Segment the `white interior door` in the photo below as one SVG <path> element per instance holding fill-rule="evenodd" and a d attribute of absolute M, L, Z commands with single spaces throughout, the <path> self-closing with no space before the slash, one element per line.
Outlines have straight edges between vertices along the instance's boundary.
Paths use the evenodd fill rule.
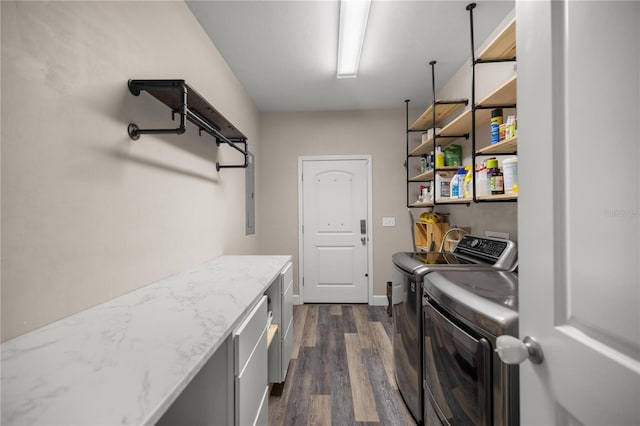
<path fill-rule="evenodd" d="M 531 336 L 539 341 L 545 358 L 540 365 L 527 361 L 520 365 L 522 424 L 541 424 L 640 425 L 640 178 L 639 174 L 640 154 L 640 2 L 565 1 L 517 1 L 519 179 L 520 337 Z"/>
<path fill-rule="evenodd" d="M 302 159 L 301 192 L 302 204 L 302 246 L 303 296 L 304 302 L 321 303 L 360 303 L 368 301 L 368 246 L 369 242 L 368 185 L 368 159 Z"/>

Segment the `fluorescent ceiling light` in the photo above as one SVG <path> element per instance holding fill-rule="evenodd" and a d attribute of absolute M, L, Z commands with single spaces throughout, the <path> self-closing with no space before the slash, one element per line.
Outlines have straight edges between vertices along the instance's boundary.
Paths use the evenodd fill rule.
<path fill-rule="evenodd" d="M 339 37 L 338 52 L 337 78 L 355 78 L 357 74 L 368 18 L 371 0 L 341 0 L 340 7 Z"/>

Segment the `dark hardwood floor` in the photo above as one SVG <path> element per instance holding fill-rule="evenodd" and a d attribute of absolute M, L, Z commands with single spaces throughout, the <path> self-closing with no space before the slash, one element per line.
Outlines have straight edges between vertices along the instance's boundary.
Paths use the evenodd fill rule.
<path fill-rule="evenodd" d="M 285 425 L 362 425 L 366 424 L 403 425 L 416 425 L 397 390 L 393 370 L 391 338 L 392 324 L 385 307 L 362 305 L 341 305 L 322 304 L 294 306 L 294 332 L 293 355 L 284 385 L 274 385 L 269 396 L 269 424 L 274 426 Z"/>

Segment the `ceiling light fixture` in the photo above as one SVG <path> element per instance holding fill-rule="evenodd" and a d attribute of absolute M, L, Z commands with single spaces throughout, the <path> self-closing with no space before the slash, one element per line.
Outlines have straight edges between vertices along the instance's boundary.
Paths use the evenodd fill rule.
<path fill-rule="evenodd" d="M 338 47 L 337 78 L 356 78 L 368 19 L 371 0 L 341 0 L 340 5 L 339 38 Z"/>

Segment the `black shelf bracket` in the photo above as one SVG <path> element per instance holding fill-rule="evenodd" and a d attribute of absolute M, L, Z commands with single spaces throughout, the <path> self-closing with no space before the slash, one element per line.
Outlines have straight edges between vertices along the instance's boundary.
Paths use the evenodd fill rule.
<path fill-rule="evenodd" d="M 186 119 L 198 126 L 200 135 L 205 132 L 214 138 L 217 146 L 223 143 L 227 144 L 243 155 L 244 160 L 242 164 L 223 165 L 216 161 L 216 170 L 219 171 L 224 168 L 246 168 L 248 164 L 248 149 L 247 138 L 229 122 L 195 90 L 187 85 L 184 80 L 128 80 L 128 87 L 131 94 L 138 97 L 143 89 L 166 105 L 171 109 L 172 119 L 175 119 L 175 114 L 179 114 L 180 120 L 179 128 L 153 129 L 142 129 L 134 123 L 128 124 L 128 134 L 132 140 L 138 140 L 141 134 L 183 134 L 186 130 Z"/>

